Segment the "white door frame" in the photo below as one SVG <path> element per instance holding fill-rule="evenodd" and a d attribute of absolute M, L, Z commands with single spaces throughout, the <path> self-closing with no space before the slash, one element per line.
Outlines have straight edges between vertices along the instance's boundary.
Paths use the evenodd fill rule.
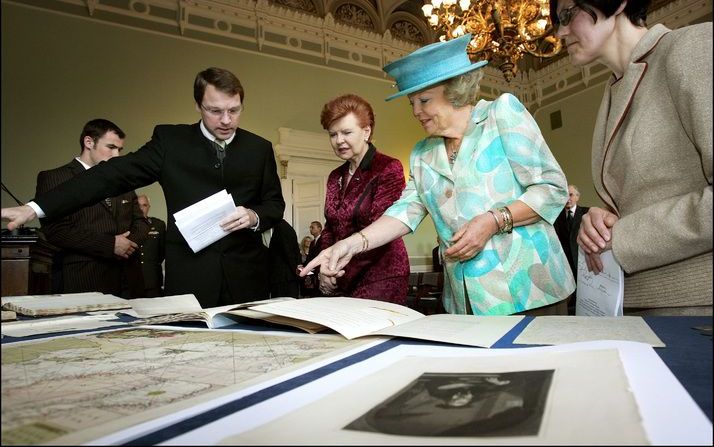
<path fill-rule="evenodd" d="M 338 158 L 331 147 L 326 133 L 305 131 L 288 128 L 279 128 L 279 142 L 275 147 L 280 166 L 281 187 L 286 205 L 284 217 L 296 230 L 300 241 L 313 219 L 324 223 L 325 185 L 330 172 L 345 162 Z"/>

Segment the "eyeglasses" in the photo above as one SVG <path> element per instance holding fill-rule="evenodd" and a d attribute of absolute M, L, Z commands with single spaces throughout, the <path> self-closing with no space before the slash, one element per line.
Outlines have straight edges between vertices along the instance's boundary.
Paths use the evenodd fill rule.
<path fill-rule="evenodd" d="M 577 13 L 576 10 L 580 9 L 578 5 L 574 5 L 569 8 L 566 8 L 560 11 L 557 15 L 559 23 L 558 26 L 568 26 Z"/>
<path fill-rule="evenodd" d="M 228 109 L 222 109 L 210 107 L 206 107 L 205 105 L 201 104 L 201 108 L 211 115 L 217 118 L 222 118 L 226 112 L 230 117 L 234 118 L 240 115 L 243 109 L 242 105 Z"/>

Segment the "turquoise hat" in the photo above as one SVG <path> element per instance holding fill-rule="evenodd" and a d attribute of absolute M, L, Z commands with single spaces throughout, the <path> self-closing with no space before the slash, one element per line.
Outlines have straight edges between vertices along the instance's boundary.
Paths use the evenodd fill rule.
<path fill-rule="evenodd" d="M 387 97 L 386 101 L 420 90 L 448 79 L 482 67 L 489 62 L 485 60 L 472 63 L 466 51 L 467 46 L 472 37 L 470 33 L 461 37 L 447 41 L 434 43 L 418 49 L 408 55 L 385 66 L 383 70 L 396 80 L 396 85 L 400 92 Z"/>

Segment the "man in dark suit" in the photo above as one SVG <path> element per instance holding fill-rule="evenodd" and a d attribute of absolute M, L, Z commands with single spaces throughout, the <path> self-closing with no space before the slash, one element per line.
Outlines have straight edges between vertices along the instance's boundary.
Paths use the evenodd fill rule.
<path fill-rule="evenodd" d="M 194 84 L 195 108 L 202 119 L 193 125 L 157 125 L 151 140 L 135 152 L 102 163 L 51 192 L 38 196 L 26 206 L 2 209 L 2 215 L 11 230 L 37 216 L 63 216 L 105 197 L 159 182 L 164 192 L 169 216 L 199 201 L 225 189 L 232 197 L 237 207 L 219 223 L 226 236 L 194 254 L 173 220 L 169 220 L 166 233 L 165 295 L 194 293 L 204 308 L 269 298 L 269 283 L 268 248 L 262 244 L 261 232 L 274 226 L 282 217 L 285 206 L 271 142 L 238 127 L 243 106 L 244 90 L 238 78 L 228 70 L 212 67 L 197 74 Z"/>
<path fill-rule="evenodd" d="M 569 194 L 566 204 L 554 223 L 554 227 L 570 265 L 574 276 L 577 277 L 578 247 L 576 240 L 582 217 L 590 208 L 586 207 L 576 206 L 580 198 L 580 193 L 576 186 L 572 184 L 568 186 Z"/>
<path fill-rule="evenodd" d="M 301 257 L 296 233 L 293 227 L 283 219 L 273 227 L 269 243 L 270 261 L 271 298 L 278 297 L 291 297 L 298 298 L 300 295 L 300 278 L 297 273 L 297 267 L 300 263 Z"/>
<path fill-rule="evenodd" d="M 307 264 L 319 254 L 321 250 L 321 243 L 320 238 L 323 227 L 320 221 L 312 221 L 309 227 L 309 232 L 313 237 L 308 254 L 306 259 L 305 264 Z"/>
<path fill-rule="evenodd" d="M 165 257 L 165 247 L 166 225 L 161 219 L 149 216 L 150 205 L 150 201 L 147 196 L 142 194 L 137 197 L 138 203 L 149 226 L 148 236 L 144 243 L 140 246 L 140 256 L 145 290 L 144 297 L 156 297 L 163 296 L 163 264 Z"/>
<path fill-rule="evenodd" d="M 55 281 L 61 293 L 100 292 L 130 298 L 143 296 L 143 283 L 137 249 L 147 236 L 148 226 L 140 210 L 135 192 L 131 191 L 114 197 L 109 197 L 84 207 L 63 217 L 41 219 L 42 231 L 49 242 L 61 249 L 55 261 L 57 267 L 55 273 L 60 275 L 59 281 Z M 93 119 L 85 125 L 80 136 L 80 155 L 64 166 L 39 173 L 37 177 L 36 195 L 41 195 L 93 168 L 101 162 L 116 157 L 123 148 L 125 133 L 113 123 L 104 119 Z"/>
<path fill-rule="evenodd" d="M 438 235 L 436 239 L 438 244 L 432 249 L 432 267 L 434 272 L 443 272 L 443 261 L 442 256 L 440 250 L 440 239 Z"/>
<path fill-rule="evenodd" d="M 590 208 L 586 207 L 576 206 L 580 198 L 580 193 L 576 186 L 571 184 L 568 187 L 569 194 L 568 199 L 564 208 L 554 222 L 554 228 L 564 251 L 574 277 L 577 280 L 578 250 L 577 237 L 582 217 Z M 574 315 L 574 309 L 575 305 L 574 292 L 568 299 L 569 314 Z"/>

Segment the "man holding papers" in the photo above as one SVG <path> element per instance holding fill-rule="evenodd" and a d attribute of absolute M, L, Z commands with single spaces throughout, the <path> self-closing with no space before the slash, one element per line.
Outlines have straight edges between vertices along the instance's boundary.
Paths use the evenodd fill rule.
<path fill-rule="evenodd" d="M 268 250 L 262 243 L 261 232 L 275 225 L 282 217 L 285 208 L 271 142 L 238 127 L 243 106 L 244 90 L 237 76 L 224 69 L 212 67 L 197 74 L 194 85 L 195 108 L 202 119 L 193 125 L 156 125 L 151 140 L 135 152 L 102 163 L 24 206 L 2 209 L 2 215 L 10 230 L 34 218 L 62 216 L 107 197 L 159 182 L 164 192 L 169 216 L 223 190 L 231 197 L 235 205 L 231 213 L 221 219 L 219 223 L 226 236 L 195 252 L 191 248 L 173 220 L 169 219 L 166 238 L 165 295 L 194 293 L 203 308 L 267 298 L 269 293 L 268 266 Z"/>

